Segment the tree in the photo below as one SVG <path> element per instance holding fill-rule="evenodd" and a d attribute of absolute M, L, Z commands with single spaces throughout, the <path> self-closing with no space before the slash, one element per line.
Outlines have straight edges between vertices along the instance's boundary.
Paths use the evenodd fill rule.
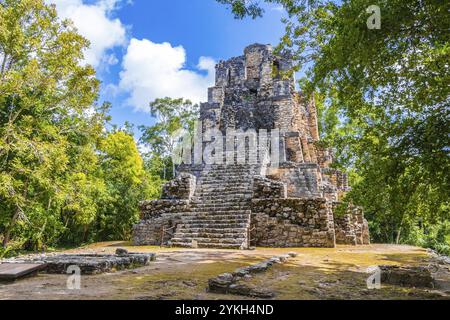
<path fill-rule="evenodd" d="M 163 180 L 170 179 L 175 173 L 174 165 L 171 158 L 177 143 L 177 138 L 176 133 L 181 129 L 193 131 L 194 123 L 198 118 L 198 105 L 193 105 L 191 101 L 183 99 L 161 98 L 150 103 L 150 107 L 151 115 L 156 119 L 156 123 L 152 126 L 141 126 L 140 129 L 142 133 L 141 141 L 149 147 L 151 151 L 148 156 L 152 165 L 159 165 L 163 164 L 163 172 L 162 176 Z M 172 173 L 167 172 L 167 167 L 172 167 Z"/>
<path fill-rule="evenodd" d="M 98 114 L 94 104 L 98 90 L 98 81 L 92 68 L 81 63 L 84 49 L 88 46 L 88 42 L 78 34 L 69 21 L 59 21 L 54 6 L 47 6 L 43 0 L 1 0 L 0 6 L 0 231 L 3 235 L 3 247 L 7 246 L 14 231 L 20 233 L 24 241 L 33 241 L 32 247 L 44 241 L 52 242 L 64 228 L 59 217 L 67 204 L 67 192 L 72 182 L 70 176 L 79 175 L 85 170 L 77 162 L 93 156 L 92 152 L 99 129 L 103 126 L 104 119 Z"/>
<path fill-rule="evenodd" d="M 426 235 L 436 226 L 441 226 L 447 233 L 449 217 L 448 202 L 450 188 L 448 179 L 449 165 L 448 149 L 449 141 L 449 93 L 447 84 L 449 71 L 448 58 L 449 54 L 448 31 L 450 21 L 449 4 L 438 0 L 382 1 L 377 3 L 381 10 L 381 29 L 368 29 L 367 22 L 372 13 L 367 10 L 373 3 L 367 0 L 339 1 L 267 0 L 266 3 L 277 3 L 285 8 L 288 17 L 283 19 L 287 30 L 276 50 L 290 52 L 299 63 L 293 71 L 302 69 L 305 75 L 301 82 L 302 91 L 310 95 L 316 92 L 322 99 L 323 104 L 320 109 L 321 125 L 325 129 L 323 139 L 336 150 L 339 166 L 352 168 L 353 176 L 353 190 L 347 198 L 365 206 L 376 241 L 407 242 L 418 228 Z M 238 18 L 248 15 L 256 18 L 265 12 L 251 9 L 248 5 L 259 6 L 257 1 L 250 2 L 241 0 L 219 0 L 231 7 Z"/>
<path fill-rule="evenodd" d="M 44 0 L 0 0 L 0 238 L 4 249 L 0 249 L 0 256 L 17 249 L 40 249 L 61 244 L 78 244 L 96 240 L 128 238 L 133 224 L 138 217 L 138 201 L 158 196 L 161 182 L 159 178 L 145 172 L 142 159 L 131 134 L 115 129 L 109 132 L 104 128 L 108 121 L 109 103 L 97 107 L 99 81 L 95 77 L 95 70 L 83 63 L 83 52 L 89 45 L 88 41 L 79 35 L 70 21 L 61 21 L 58 17 L 54 6 L 46 5 Z"/>
<path fill-rule="evenodd" d="M 103 199 L 98 199 L 99 205 L 99 212 L 97 224 L 98 233 L 97 238 L 103 240 L 108 240 L 129 239 L 130 237 L 133 224 L 139 219 L 138 202 L 144 199 L 151 199 L 158 195 L 158 188 L 157 184 L 153 183 L 144 169 L 144 164 L 136 145 L 134 138 L 129 134 L 123 131 L 117 131 L 109 134 L 100 144 L 102 176 L 107 189 Z"/>

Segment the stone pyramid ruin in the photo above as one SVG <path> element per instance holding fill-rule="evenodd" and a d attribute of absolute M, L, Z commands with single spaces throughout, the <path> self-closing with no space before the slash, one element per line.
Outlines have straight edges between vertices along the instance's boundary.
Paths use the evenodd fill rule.
<path fill-rule="evenodd" d="M 244 55 L 217 63 L 215 86 L 209 89 L 207 103 L 201 103 L 199 125 L 195 135 L 201 135 L 201 141 L 194 146 L 185 160 L 177 169 L 178 177 L 164 186 L 161 200 L 141 202 L 141 221 L 134 227 L 133 240 L 136 245 L 167 245 L 184 247 L 247 249 L 254 246 L 273 247 L 334 247 L 338 244 L 358 245 L 369 244 L 369 229 L 361 208 L 351 206 L 345 209 L 343 214 L 338 215 L 336 209 L 345 192 L 349 190 L 346 174 L 330 167 L 333 160 L 330 150 L 320 147 L 317 113 L 314 101 L 307 100 L 295 90 L 294 76 L 285 76 L 292 66 L 292 61 L 286 56 L 275 55 L 270 45 L 253 44 L 245 49 Z"/>

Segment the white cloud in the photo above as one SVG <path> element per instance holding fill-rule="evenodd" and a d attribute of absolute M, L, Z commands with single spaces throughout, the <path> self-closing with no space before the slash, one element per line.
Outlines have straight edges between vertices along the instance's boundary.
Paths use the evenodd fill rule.
<path fill-rule="evenodd" d="M 127 102 L 130 105 L 139 110 L 148 111 L 148 106 L 149 102 L 157 98 L 169 97 L 174 98 L 186 98 L 195 102 L 206 101 L 207 97 L 207 88 L 214 84 L 214 70 L 215 62 L 212 58 L 206 57 L 201 57 L 195 71 L 185 69 L 186 58 L 186 54 L 185 50 L 182 46 L 174 47 L 169 43 L 155 43 L 146 39 L 140 40 L 136 39 L 132 39 L 129 44 L 127 51 L 123 59 L 123 69 L 120 75 L 120 81 L 119 86 L 120 90 L 127 92 L 130 96 Z M 202 73 L 198 71 L 207 71 Z"/>
<path fill-rule="evenodd" d="M 275 6 L 271 7 L 272 12 L 273 11 L 284 12 L 285 10 L 283 6 L 281 5 L 277 6 Z"/>
<path fill-rule="evenodd" d="M 57 10 L 61 18 L 72 20 L 80 33 L 82 35 L 90 41 L 91 45 L 89 49 L 85 52 L 85 62 L 92 65 L 97 68 L 104 64 L 108 65 L 118 63 L 117 58 L 109 52 L 113 47 L 125 46 L 127 42 L 126 35 L 126 28 L 118 18 L 111 18 L 111 14 L 115 11 L 122 2 L 122 0 L 98 0 L 92 4 L 86 4 L 81 0 L 47 0 L 48 3 L 56 4 Z"/>

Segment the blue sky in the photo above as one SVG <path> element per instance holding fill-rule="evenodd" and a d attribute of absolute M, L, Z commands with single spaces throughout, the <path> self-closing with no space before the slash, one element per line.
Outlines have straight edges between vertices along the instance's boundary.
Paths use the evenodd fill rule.
<path fill-rule="evenodd" d="M 137 125 L 149 125 L 154 122 L 145 108 L 151 100 L 160 96 L 186 97 L 196 101 L 205 100 L 207 86 L 212 85 L 214 62 L 242 54 L 243 50 L 246 46 L 255 42 L 277 44 L 283 33 L 283 26 L 280 20 L 284 13 L 275 6 L 267 7 L 264 18 L 254 20 L 250 19 L 236 20 L 228 9 L 214 0 L 47 0 L 55 3 L 61 16 L 72 19 L 82 34 L 90 40 L 93 47 L 87 54 L 87 63 L 93 64 L 102 83 L 100 102 L 109 100 L 113 106 L 111 112 L 112 122 L 120 126 L 126 121 Z"/>

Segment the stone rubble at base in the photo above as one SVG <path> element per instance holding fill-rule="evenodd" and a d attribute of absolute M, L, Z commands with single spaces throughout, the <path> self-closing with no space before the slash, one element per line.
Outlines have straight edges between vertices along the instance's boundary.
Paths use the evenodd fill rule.
<path fill-rule="evenodd" d="M 274 257 L 256 264 L 237 269 L 232 273 L 225 273 L 208 280 L 208 291 L 213 293 L 230 294 L 260 298 L 274 298 L 274 293 L 265 289 L 257 288 L 253 286 L 246 284 L 243 280 L 251 279 L 254 274 L 262 273 L 270 269 L 273 265 L 286 263 L 289 259 L 297 257 L 298 254 L 293 252 L 283 255 Z"/>
<path fill-rule="evenodd" d="M 152 253 L 129 253 L 126 249 L 118 248 L 115 255 L 111 254 L 50 254 L 34 255 L 2 260 L 0 263 L 24 264 L 29 263 L 44 264 L 45 268 L 43 271 L 49 274 L 66 274 L 70 266 L 78 266 L 82 275 L 94 275 L 116 271 L 146 266 L 151 262 L 156 260 L 156 254 Z"/>
<path fill-rule="evenodd" d="M 432 274 L 430 267 L 422 267 L 400 266 L 384 265 L 380 265 L 379 268 L 381 272 L 381 283 L 386 284 L 397 285 L 405 287 L 430 288 L 435 288 L 435 281 Z"/>
<path fill-rule="evenodd" d="M 331 151 L 320 146 L 317 113 L 314 100 L 309 101 L 295 90 L 295 78 L 283 75 L 293 64 L 288 57 L 273 54 L 272 46 L 256 44 L 246 48 L 243 56 L 220 62 L 216 67 L 216 85 L 209 89 L 208 102 L 201 104 L 200 117 L 203 133 L 214 128 L 225 135 L 230 130 L 269 132 L 274 129 L 280 130 L 279 145 L 269 145 L 260 136 L 257 142 L 258 149 L 256 161 L 250 161 L 249 151 L 241 152 L 235 144 L 234 151 L 227 148 L 223 162 L 233 156 L 237 162 L 233 164 L 225 164 L 220 161 L 215 164 L 182 164 L 178 166 L 178 177 L 164 186 L 161 200 L 143 201 L 140 206 L 142 220 L 134 227 L 133 240 L 135 245 L 170 245 L 190 248 L 194 242 L 199 248 L 218 248 L 247 249 L 254 246 L 275 247 L 334 247 L 338 244 L 358 245 L 370 243 L 369 229 L 361 208 L 349 205 L 344 216 L 336 216 L 336 209 L 343 196 L 349 189 L 347 175 L 329 167 L 333 160 Z M 279 149 L 279 156 L 274 160 L 268 153 Z M 251 145 L 249 136 L 246 144 Z"/>

